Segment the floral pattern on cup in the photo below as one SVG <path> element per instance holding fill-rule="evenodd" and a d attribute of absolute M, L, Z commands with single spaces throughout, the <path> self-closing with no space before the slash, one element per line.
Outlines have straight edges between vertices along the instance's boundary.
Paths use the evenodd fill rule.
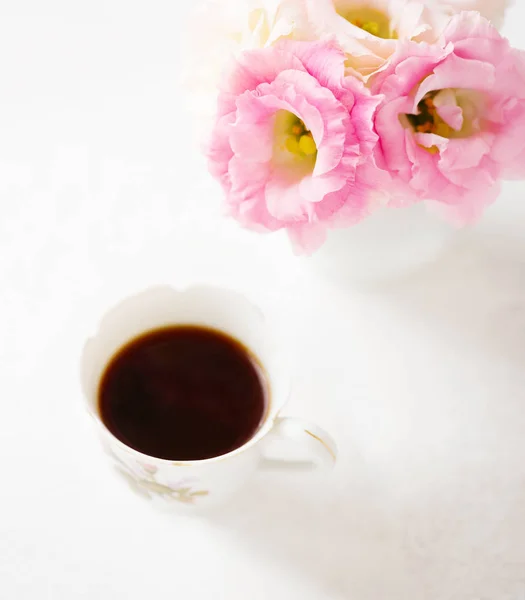
<path fill-rule="evenodd" d="M 198 499 L 208 496 L 209 492 L 205 490 L 194 489 L 194 485 L 198 481 L 194 478 L 186 478 L 173 482 L 162 483 L 158 481 L 156 477 L 158 469 L 155 465 L 146 464 L 136 461 L 134 463 L 134 468 L 110 450 L 112 458 L 116 461 L 115 467 L 117 471 L 126 481 L 132 490 L 144 498 L 151 499 L 156 496 L 168 500 L 172 500 L 189 505 L 194 505 Z"/>

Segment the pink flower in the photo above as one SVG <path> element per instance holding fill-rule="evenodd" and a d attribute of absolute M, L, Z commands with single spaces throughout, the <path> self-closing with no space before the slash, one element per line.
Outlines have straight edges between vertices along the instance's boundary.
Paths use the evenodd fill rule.
<path fill-rule="evenodd" d="M 358 79 L 344 76 L 344 53 L 329 43 L 284 41 L 275 46 L 242 54 L 223 83 L 218 103 L 218 115 L 208 152 L 210 172 L 221 182 L 226 193 L 229 212 L 244 226 L 261 231 L 287 230 L 296 250 L 310 253 L 324 242 L 327 227 L 344 226 L 357 222 L 367 214 L 369 193 L 381 185 L 385 174 L 376 167 L 372 156 L 378 138 L 373 129 L 373 119 L 379 99 L 372 97 Z"/>
<path fill-rule="evenodd" d="M 409 43 L 401 47 L 383 71 L 374 76 L 371 82 L 372 92 L 385 95 L 375 121 L 385 164 L 397 181 L 398 193 L 410 200 L 431 199 L 437 201 L 449 216 L 461 225 L 478 217 L 485 206 L 495 199 L 499 191 L 498 179 L 525 175 L 525 54 L 511 48 L 492 25 L 477 13 L 464 12 L 454 17 L 445 31 L 443 44 L 430 45 Z"/>

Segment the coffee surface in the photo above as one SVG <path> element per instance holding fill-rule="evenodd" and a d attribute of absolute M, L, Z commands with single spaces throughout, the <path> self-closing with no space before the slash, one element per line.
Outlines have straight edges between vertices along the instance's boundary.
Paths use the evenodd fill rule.
<path fill-rule="evenodd" d="M 125 444 L 147 455 L 172 460 L 201 460 L 223 455 L 243 445 L 257 432 L 266 414 L 267 395 L 261 369 L 250 353 L 241 343 L 221 332 L 197 326 L 170 326 L 148 332 L 131 341 L 116 353 L 107 366 L 99 385 L 99 412 L 106 427 Z"/>

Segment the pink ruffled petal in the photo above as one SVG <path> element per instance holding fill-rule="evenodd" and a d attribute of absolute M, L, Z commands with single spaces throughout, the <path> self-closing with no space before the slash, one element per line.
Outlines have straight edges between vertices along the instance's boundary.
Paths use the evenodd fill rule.
<path fill-rule="evenodd" d="M 301 195 L 300 182 L 288 182 L 272 176 L 267 182 L 265 189 L 265 199 L 267 208 L 270 215 L 282 222 L 307 220 L 311 210 L 308 206 L 308 201 Z"/>
<path fill-rule="evenodd" d="M 479 40 L 498 40 L 502 38 L 496 28 L 486 19 L 481 16 L 481 14 L 475 11 L 464 11 L 455 16 L 448 24 L 443 33 L 444 39 L 448 42 L 456 43 L 466 40 L 477 44 Z"/>
<path fill-rule="evenodd" d="M 496 81 L 493 93 L 491 96 L 493 103 L 505 106 L 520 106 L 525 99 L 525 52 L 510 49 L 505 59 L 500 61 L 496 68 Z M 492 109 L 490 116 L 492 118 Z"/>
<path fill-rule="evenodd" d="M 455 92 L 451 89 L 445 89 L 436 95 L 434 99 L 434 104 L 441 119 L 456 131 L 461 131 L 464 121 L 462 108 L 458 106 Z"/>
<path fill-rule="evenodd" d="M 494 65 L 474 60 L 466 60 L 451 54 L 446 60 L 435 67 L 432 74 L 425 79 L 420 86 L 414 100 L 414 104 L 412 112 L 415 114 L 419 103 L 428 92 L 439 90 L 443 90 L 449 88 L 456 88 L 489 91 L 493 88 L 495 81 L 495 69 Z"/>
<path fill-rule="evenodd" d="M 302 100 L 293 102 L 296 113 L 303 121 L 306 127 L 311 131 L 318 148 L 317 173 L 321 174 L 330 170 L 339 162 L 341 156 L 344 143 L 345 128 L 341 121 L 348 117 L 348 111 L 334 96 L 330 90 L 321 86 L 311 75 L 297 71 L 293 72 L 289 71 L 282 74 L 276 79 L 276 83 L 283 84 L 294 90 L 295 94 L 300 95 Z M 331 162 L 329 156 L 323 156 L 320 150 L 323 144 L 338 148 L 338 155 Z"/>
<path fill-rule="evenodd" d="M 327 89 L 332 89 L 341 87 L 344 74 L 344 68 L 346 57 L 344 52 L 337 45 L 332 42 L 316 42 L 309 44 L 305 44 L 298 42 L 293 42 L 289 44 L 288 49 L 293 52 L 300 59 L 308 73 L 316 79 L 320 85 Z"/>
<path fill-rule="evenodd" d="M 246 163 L 240 159 L 234 158 L 230 161 L 229 170 L 232 183 L 231 191 L 227 199 L 230 214 L 234 217 L 244 226 L 257 231 L 275 231 L 281 228 L 281 222 L 271 216 L 267 209 L 264 195 L 266 182 L 269 176 L 269 165 L 254 162 Z"/>
<path fill-rule="evenodd" d="M 525 153 L 525 102 L 515 104 L 511 111 L 507 112 L 506 116 L 511 126 L 506 127 L 504 131 L 497 136 L 493 144 L 492 153 L 493 159 L 504 166 L 504 175 L 510 178 L 515 178 L 525 176 L 525 162 L 522 157 Z"/>
<path fill-rule="evenodd" d="M 473 137 L 455 139 L 450 141 L 440 154 L 439 167 L 442 172 L 455 171 L 460 171 L 477 167 L 480 165 L 482 158 L 490 153 L 494 137 L 490 134 L 481 134 Z"/>
<path fill-rule="evenodd" d="M 281 46 L 279 51 L 270 53 L 263 50 L 245 51 L 225 74 L 221 86 L 221 90 L 234 99 L 246 91 L 255 89 L 262 83 L 271 83 L 284 70 L 305 70 L 301 60 L 292 52 Z"/>
<path fill-rule="evenodd" d="M 405 136 L 406 146 L 406 153 L 412 165 L 412 176 L 410 182 L 410 186 L 420 199 L 424 200 L 432 198 L 436 196 L 440 198 L 447 197 L 450 201 L 454 202 L 458 192 L 455 186 L 448 181 L 439 171 L 437 166 L 439 159 L 439 155 L 430 153 L 426 148 L 430 148 L 434 145 L 439 144 L 442 151 L 448 144 L 449 140 L 430 134 L 418 134 L 414 135 L 407 131 Z"/>
<path fill-rule="evenodd" d="M 233 204 L 241 204 L 245 201 L 255 198 L 261 198 L 264 194 L 264 189 L 268 178 L 270 174 L 270 167 L 268 163 L 259 163 L 252 161 L 245 162 L 241 157 L 233 157 L 228 166 L 231 184 L 231 188 L 229 198 Z"/>
<path fill-rule="evenodd" d="M 211 174 L 220 181 L 221 185 L 228 190 L 230 177 L 228 171 L 228 165 L 230 160 L 233 156 L 233 152 L 229 140 L 229 133 L 231 125 L 235 120 L 235 113 L 228 113 L 218 119 L 212 134 L 207 150 L 208 166 Z"/>
<path fill-rule="evenodd" d="M 272 121 L 265 123 L 257 123 L 249 125 L 236 123 L 231 125 L 230 141 L 231 147 L 235 155 L 242 158 L 248 162 L 267 162 L 272 160 L 274 135 Z"/>
<path fill-rule="evenodd" d="M 299 190 L 302 197 L 310 203 L 320 203 L 327 195 L 337 191 L 344 187 L 348 180 L 348 179 L 343 172 L 336 172 L 336 173 L 320 176 L 315 176 L 304 178 L 299 185 Z"/>
<path fill-rule="evenodd" d="M 258 93 L 262 95 L 259 101 L 275 111 L 280 110 L 285 110 L 295 115 L 302 120 L 305 125 L 312 133 L 315 139 L 323 140 L 325 132 L 325 123 L 321 112 L 313 99 L 315 94 L 311 88 L 316 89 L 317 83 L 307 73 L 286 71 L 278 75 L 275 81 L 270 84 L 258 86 Z M 300 87 L 297 83 L 300 79 L 304 85 Z M 304 96 L 307 89 L 308 97 Z"/>
<path fill-rule="evenodd" d="M 309 74 L 297 71 L 293 72 L 289 71 L 281 73 L 272 85 L 273 89 L 278 93 L 285 94 L 284 89 L 279 90 L 278 86 L 283 85 L 287 90 L 294 89 L 294 95 L 288 97 L 291 111 L 301 119 L 312 133 L 317 146 L 317 155 L 313 177 L 319 177 L 332 171 L 341 161 L 347 133 L 346 123 L 350 121 L 348 110 L 334 95 L 329 89 L 323 87 Z M 366 94 L 364 86 L 361 93 Z M 372 122 L 370 114 L 368 125 Z M 265 87 L 261 91 L 268 92 Z M 363 122 L 363 129 L 367 126 Z"/>
<path fill-rule="evenodd" d="M 299 224 L 293 225 L 288 228 L 288 235 L 295 253 L 299 255 L 310 255 L 312 254 L 323 245 L 326 240 L 326 228 L 320 224 Z"/>
<path fill-rule="evenodd" d="M 411 175 L 411 166 L 407 158 L 405 146 L 406 142 L 405 138 L 407 134 L 411 136 L 411 132 L 407 132 L 400 121 L 400 116 L 411 111 L 411 103 L 409 98 L 405 97 L 401 97 L 383 105 L 379 110 L 376 119 L 376 126 L 380 139 L 381 152 L 384 158 L 387 168 L 392 172 L 396 172 L 403 180 L 408 181 Z"/>
<path fill-rule="evenodd" d="M 377 132 L 369 126 L 370 122 L 374 122 L 377 110 L 383 98 L 379 95 L 375 96 L 369 94 L 366 88 L 360 89 L 363 83 L 353 78 L 347 78 L 345 81 L 345 94 L 352 90 L 351 94 L 359 100 L 352 105 L 351 114 L 352 119 L 348 124 L 356 135 L 360 142 L 360 153 L 366 155 L 371 154 L 377 145 L 378 139 Z"/>
<path fill-rule="evenodd" d="M 369 81 L 369 86 L 373 94 L 381 93 L 389 100 L 403 95 L 407 95 L 427 76 L 431 73 L 434 66 L 439 63 L 453 51 L 453 46 L 441 47 L 437 44 L 433 45 L 422 44 L 413 42 L 405 42 L 404 44 L 400 44 L 386 67 L 373 76 Z"/>
<path fill-rule="evenodd" d="M 500 186 L 497 182 L 495 185 L 484 189 L 483 193 L 477 191 L 466 193 L 462 196 L 458 202 L 454 204 L 447 204 L 435 201 L 430 203 L 430 208 L 444 219 L 457 227 L 461 227 L 475 223 L 481 216 L 486 208 L 496 200 L 500 193 Z"/>
<path fill-rule="evenodd" d="M 502 61 L 508 53 L 509 49 L 509 44 L 508 40 L 502 39 L 477 39 L 475 45 L 472 44 L 472 40 L 468 39 L 454 44 L 454 54 L 462 59 L 478 60 L 491 63 L 496 65 Z"/>

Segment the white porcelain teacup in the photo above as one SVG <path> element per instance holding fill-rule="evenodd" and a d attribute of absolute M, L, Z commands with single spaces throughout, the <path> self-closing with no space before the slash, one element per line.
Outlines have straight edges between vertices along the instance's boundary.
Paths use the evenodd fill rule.
<path fill-rule="evenodd" d="M 260 466 L 273 466 L 300 469 L 307 467 L 332 466 L 336 458 L 336 447 L 329 435 L 318 427 L 298 419 L 280 415 L 289 395 L 289 376 L 283 355 L 262 313 L 241 294 L 215 287 L 200 286 L 181 291 L 162 286 L 154 287 L 127 299 L 111 310 L 102 318 L 97 333 L 86 342 L 81 363 L 82 385 L 89 413 L 95 421 L 105 449 L 119 472 L 136 492 L 153 499 L 187 507 L 205 507 L 212 503 L 220 502 L 233 495 Z M 238 340 L 254 354 L 264 369 L 268 386 L 269 406 L 261 426 L 247 443 L 229 453 L 203 460 L 189 461 L 166 460 L 146 455 L 126 445 L 114 436 L 104 424 L 99 413 L 99 385 L 107 365 L 123 346 L 142 334 L 171 325 L 187 325 L 191 324 L 219 330 Z M 277 448 L 276 440 L 288 440 L 297 446 L 304 458 L 297 461 L 268 455 Z"/>

